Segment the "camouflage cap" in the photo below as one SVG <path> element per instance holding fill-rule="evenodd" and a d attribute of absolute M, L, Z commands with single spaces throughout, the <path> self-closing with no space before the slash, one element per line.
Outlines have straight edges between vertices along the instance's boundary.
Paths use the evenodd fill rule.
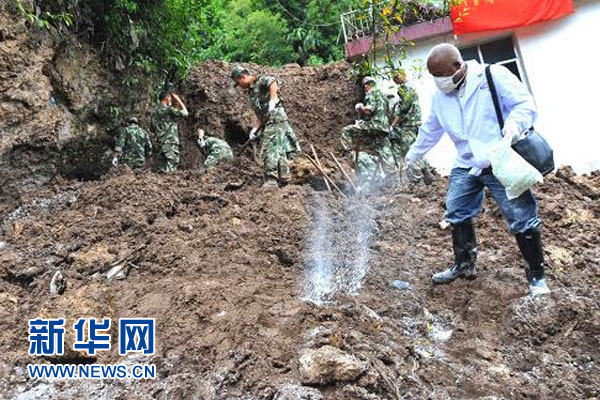
<path fill-rule="evenodd" d="M 376 83 L 376 81 L 373 77 L 369 76 L 365 76 L 362 81 L 362 84 L 365 85 L 368 83 Z"/>
<path fill-rule="evenodd" d="M 235 82 L 234 86 L 237 86 L 237 81 L 240 77 L 244 75 L 248 75 L 249 73 L 248 69 L 245 68 L 240 66 L 236 66 L 232 69 L 231 73 L 231 77 L 234 82 Z"/>
<path fill-rule="evenodd" d="M 138 119 L 135 117 L 131 117 L 127 119 L 128 124 L 129 123 L 133 123 L 138 124 Z"/>

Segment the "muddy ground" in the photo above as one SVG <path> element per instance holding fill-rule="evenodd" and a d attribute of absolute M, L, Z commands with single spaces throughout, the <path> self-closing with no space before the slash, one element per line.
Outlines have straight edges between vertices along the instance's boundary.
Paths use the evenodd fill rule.
<path fill-rule="evenodd" d="M 443 215 L 444 178 L 414 194 L 396 191 L 371 195 L 362 206 L 376 210 L 376 228 L 367 275 L 357 295 L 336 294 L 332 303 L 321 305 L 299 299 L 308 270 L 307 249 L 316 208 L 323 206 L 341 215 L 349 202 L 307 185 L 292 185 L 276 191 L 260 190 L 260 176 L 237 171 L 235 165 L 217 176 L 188 171 L 166 176 L 120 168 L 95 182 L 69 182 L 53 198 L 4 217 L 0 276 L 1 396 L 5 398 L 83 398 L 236 399 L 311 398 L 341 399 L 450 398 L 592 398 L 600 396 L 598 354 L 600 336 L 599 207 L 598 203 L 599 176 L 580 178 L 563 169 L 537 190 L 544 222 L 551 295 L 535 299 L 529 298 L 515 241 L 507 232 L 497 210 L 488 202 L 477 223 L 480 247 L 480 278 L 471 282 L 457 282 L 447 288 L 429 286 L 430 273 L 452 261 L 448 233 L 437 226 Z M 143 361 L 157 364 L 159 379 L 139 383 L 102 382 L 49 382 L 29 380 L 25 374 L 25 364 L 40 360 L 27 356 L 27 319 L 37 317 L 67 317 L 67 326 L 81 315 L 116 318 L 132 316 L 154 317 L 158 322 L 156 355 Z M 302 373 L 299 359 L 306 349 L 320 349 L 332 345 L 363 363 L 358 375 L 347 378 L 324 374 L 320 383 Z M 141 247 L 125 280 L 107 279 L 105 266 Z M 68 281 L 63 295 L 49 294 L 50 279 L 59 269 Z M 129 362 L 114 349 L 100 354 L 92 361 L 104 363 Z M 409 281 L 413 290 L 399 290 L 390 285 L 396 279 Z M 71 352 L 63 357 L 70 362 L 91 362 L 82 355 Z M 282 398 L 285 391 L 306 394 Z"/>
<path fill-rule="evenodd" d="M 199 125 L 230 142 L 238 151 L 253 120 L 244 93 L 231 87 L 228 64 L 212 61 L 197 67 L 179 88 L 193 115 L 181 124 L 183 170 L 171 175 L 108 168 L 113 136 L 105 109 L 118 91 L 95 50 L 35 36 L 21 23 L 0 15 L 5 25 L 0 31 L 0 111 L 0 356 L 0 398 L 31 399 L 400 399 L 587 399 L 600 397 L 600 268 L 600 174 L 580 178 L 563 168 L 536 188 L 544 230 L 551 296 L 529 298 L 518 249 L 494 205 L 488 201 L 477 221 L 480 276 L 474 281 L 431 288 L 430 275 L 451 262 L 450 232 L 437 226 L 443 217 L 446 180 L 438 177 L 432 186 L 383 191 L 347 199 L 326 192 L 320 178 L 305 159 L 296 163 L 293 184 L 275 191 L 261 190 L 262 175 L 249 150 L 233 164 L 208 173 L 198 171 L 202 159 L 191 137 Z M 312 69 L 291 66 L 278 70 L 248 66 L 281 77 L 286 108 L 304 149 L 313 142 L 329 171 L 341 185 L 343 179 L 325 153 L 337 153 L 340 128 L 354 120 L 353 105 L 360 95 L 345 63 Z M 68 326 L 80 317 L 112 318 L 113 349 L 91 358 L 69 350 L 61 357 L 48 359 L 28 357 L 27 319 L 41 317 L 66 317 Z M 148 381 L 48 381 L 27 379 L 26 365 L 32 363 L 155 363 L 159 377 Z M 157 350 L 153 357 L 119 357 L 115 321 L 121 317 L 151 317 L 157 320 Z M 315 285 L 344 276 L 325 297 L 313 296 Z M 50 282 L 58 270 L 67 281 L 63 294 L 50 294 Z M 106 278 L 111 265 L 126 257 L 124 279 Z M 332 276 L 314 274 L 323 259 L 331 260 Z M 393 288 L 394 279 L 410 282 L 410 290 Z M 73 332 L 67 332 L 67 348 L 72 344 Z M 12 61 L 28 62 L 25 70 Z"/>

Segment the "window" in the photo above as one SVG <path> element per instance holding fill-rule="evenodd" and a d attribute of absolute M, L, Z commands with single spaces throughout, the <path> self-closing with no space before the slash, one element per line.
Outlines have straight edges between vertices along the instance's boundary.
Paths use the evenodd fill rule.
<path fill-rule="evenodd" d="M 523 74 L 520 68 L 519 61 L 514 46 L 512 37 L 505 37 L 501 39 L 473 46 L 461 48 L 460 50 L 464 60 L 476 60 L 482 63 L 486 63 L 491 64 L 496 63 L 504 66 L 516 75 L 519 79 L 523 81 Z"/>

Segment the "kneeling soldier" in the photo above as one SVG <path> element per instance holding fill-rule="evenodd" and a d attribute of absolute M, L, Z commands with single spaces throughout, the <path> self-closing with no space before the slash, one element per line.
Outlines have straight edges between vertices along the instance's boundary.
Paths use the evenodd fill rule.
<path fill-rule="evenodd" d="M 232 150 L 226 141 L 216 138 L 217 137 L 206 136 L 204 130 L 200 128 L 198 131 L 198 138 L 197 142 L 204 156 L 204 160 L 203 167 L 207 169 L 215 166 L 223 162 L 228 162 L 233 161 L 233 154 Z"/>

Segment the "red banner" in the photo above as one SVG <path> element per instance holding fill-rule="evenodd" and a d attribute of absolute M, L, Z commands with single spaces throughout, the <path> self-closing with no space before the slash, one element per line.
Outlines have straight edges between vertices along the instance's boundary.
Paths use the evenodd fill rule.
<path fill-rule="evenodd" d="M 454 31 L 456 35 L 472 32 L 479 32 L 523 26 L 542 21 L 556 19 L 574 12 L 572 0 L 449 0 L 457 5 L 451 7 L 451 14 L 454 26 Z"/>

